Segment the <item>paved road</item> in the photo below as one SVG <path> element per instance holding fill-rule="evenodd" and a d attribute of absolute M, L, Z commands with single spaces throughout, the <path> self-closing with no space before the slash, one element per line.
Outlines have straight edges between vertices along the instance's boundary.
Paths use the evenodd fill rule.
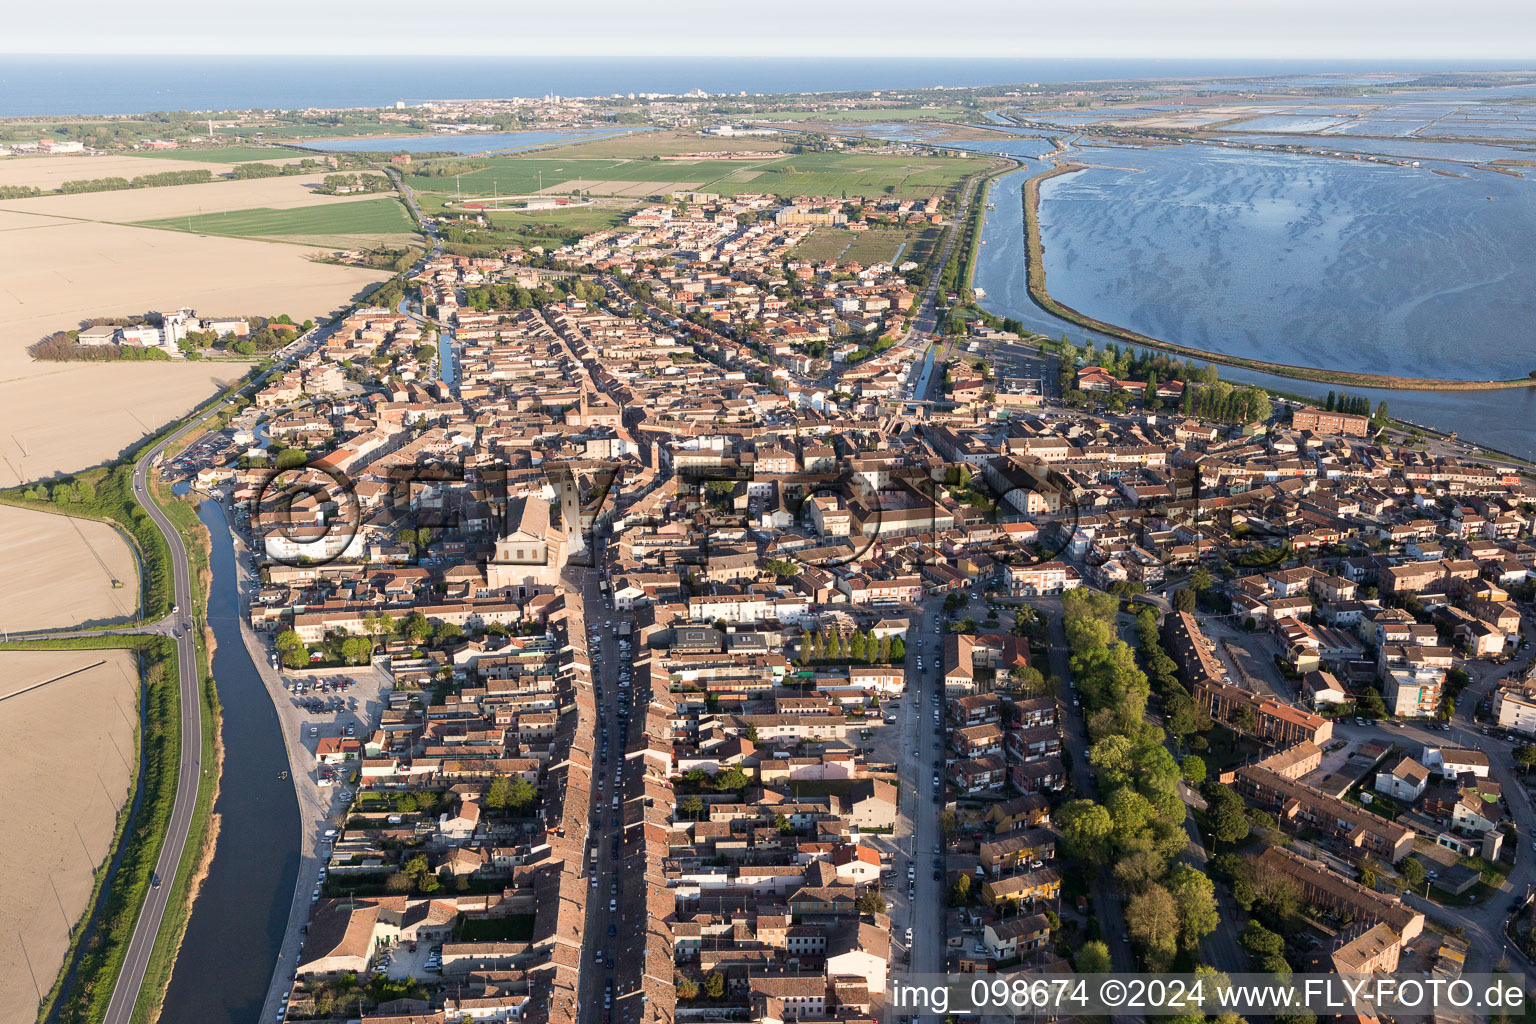
<path fill-rule="evenodd" d="M 62 630 L 38 632 L 12 638 L 20 640 L 113 635 L 180 633 L 176 638 L 181 716 L 179 761 L 176 792 L 167 831 L 154 871 L 160 882 L 147 891 L 104 1017 L 105 1024 L 128 1024 L 140 994 L 145 972 L 167 907 L 175 875 L 182 859 L 197 798 L 202 742 L 201 696 L 198 680 L 195 637 L 191 628 L 193 604 L 188 554 L 184 542 L 171 521 L 148 495 L 148 480 L 157 455 L 201 428 L 207 418 L 227 405 L 233 396 L 227 396 L 142 453 L 133 468 L 133 494 L 165 539 L 172 558 L 174 613 L 155 622 L 107 630 Z M 326 332 L 318 329 L 282 350 L 283 359 L 253 380 L 242 391 L 253 390 Z"/>
<path fill-rule="evenodd" d="M 582 592 L 583 614 L 568 621 L 588 645 L 598 714 L 593 740 L 594 760 L 592 851 L 587 863 L 588 898 L 578 997 L 579 1020 L 595 1024 L 606 1016 L 615 1024 L 632 1024 L 644 1016 L 639 983 L 643 973 L 646 899 L 640 813 L 637 808 L 614 807 L 615 795 L 623 806 L 641 794 L 633 776 L 640 769 L 638 761 L 626 767 L 621 734 L 629 715 L 620 708 L 621 694 L 639 704 L 649 690 L 641 685 L 620 686 L 621 668 L 630 664 L 630 657 L 620 649 L 617 629 L 623 613 L 614 612 L 600 591 L 601 569 L 568 569 L 568 576 Z M 611 1005 L 604 1006 L 605 988 L 612 983 Z M 602 565 L 601 551 L 593 553 L 597 564 Z M 589 642 L 595 629 L 597 644 Z"/>
<path fill-rule="evenodd" d="M 106 1024 L 126 1024 L 130 1021 L 172 888 L 171 884 L 182 858 L 198 795 L 202 742 L 201 698 L 198 682 L 196 647 L 191 627 L 192 593 L 187 549 L 176 528 L 147 493 L 147 479 L 152 461 L 174 442 L 200 427 L 200 417 L 146 452 L 136 463 L 133 476 L 134 494 L 165 539 L 172 558 L 176 612 L 173 617 L 178 655 L 181 739 L 176 793 L 166 835 L 154 870 L 161 883 L 148 889 L 104 1018 Z"/>

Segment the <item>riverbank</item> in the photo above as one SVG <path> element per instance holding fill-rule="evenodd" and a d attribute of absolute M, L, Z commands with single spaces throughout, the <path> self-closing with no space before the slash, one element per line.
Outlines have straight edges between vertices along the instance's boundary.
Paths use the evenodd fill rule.
<path fill-rule="evenodd" d="M 956 226 L 962 231 L 956 240 L 962 246 L 953 280 L 946 280 L 947 275 L 941 275 L 941 287 L 947 287 L 961 296 L 961 302 L 968 305 L 974 302 L 973 283 L 986 215 L 988 198 L 992 186 L 999 178 L 1024 166 L 1022 160 L 1008 159 L 1003 166 L 983 173 L 975 189 L 964 223 Z"/>
<path fill-rule="evenodd" d="M 1536 388 L 1536 379 L 1528 378 L 1501 380 L 1449 380 L 1342 371 L 1272 362 L 1199 349 L 1147 336 L 1087 315 L 1053 298 L 1048 291 L 1044 263 L 1044 248 L 1039 221 L 1040 189 L 1048 179 L 1088 169 L 1086 164 L 1068 162 L 1026 179 L 1022 192 L 1023 214 L 1027 260 L 1027 282 L 1029 296 L 1040 308 L 1061 319 L 1114 339 L 1194 359 L 1276 376 L 1342 387 L 1394 390 L 1459 392 Z"/>
<path fill-rule="evenodd" d="M 193 620 L 198 631 L 197 668 L 203 711 L 201 770 L 193 818 L 172 885 L 171 898 L 149 957 L 132 1017 L 133 1024 L 151 1024 L 158 1019 L 171 974 L 215 848 L 219 827 L 214 809 L 221 788 L 224 751 L 220 730 L 222 722 L 221 707 L 211 667 L 217 644 L 208 622 L 208 600 L 212 580 L 210 566 L 211 538 L 186 500 L 163 492 L 158 478 L 151 478 L 150 489 L 157 504 L 179 531 L 187 550 L 193 597 Z M 178 448 L 196 439 L 190 433 Z"/>
<path fill-rule="evenodd" d="M 110 846 L 98 866 L 84 916 L 76 923 L 53 985 L 40 1002 L 38 1017 L 66 1024 L 84 1024 L 102 1019 L 125 957 L 166 836 L 176 791 L 181 710 L 178 686 L 179 669 L 176 645 L 167 637 L 141 635 L 61 638 L 0 644 L 6 651 L 68 651 L 125 650 L 134 652 L 141 664 L 138 692 L 139 730 L 134 795 L 123 807 Z"/>

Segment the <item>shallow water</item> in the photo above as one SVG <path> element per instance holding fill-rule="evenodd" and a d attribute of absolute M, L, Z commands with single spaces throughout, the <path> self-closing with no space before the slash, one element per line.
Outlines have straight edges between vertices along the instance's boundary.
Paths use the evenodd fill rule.
<path fill-rule="evenodd" d="M 1023 226 L 1023 183 L 1041 167 L 1034 163 L 997 181 L 988 196 L 995 209 L 989 210 L 982 236 L 989 242 L 980 249 L 974 283 L 986 290 L 985 307 L 998 315 L 1020 319 L 1028 330 L 1057 338 L 1063 334 L 1079 343 L 1093 334 L 1040 309 L 1029 296 Z M 1078 268 L 1092 262 L 1124 290 L 1145 289 L 1136 304 L 1153 310 L 1163 324 L 1179 324 L 1183 310 L 1193 309 L 1221 324 L 1227 315 L 1248 325 L 1256 347 L 1280 355 L 1292 355 L 1292 332 L 1305 329 L 1319 333 L 1314 321 L 1329 319 L 1311 308 L 1264 307 L 1262 281 L 1245 290 L 1228 291 L 1231 310 L 1210 309 L 1210 301 L 1198 293 L 1171 292 L 1158 297 L 1114 238 L 1101 238 L 1101 253 L 1085 253 L 1092 231 L 1077 235 Z M 1447 391 L 1390 391 L 1358 389 L 1374 403 L 1385 400 L 1393 415 L 1443 430 L 1456 430 L 1468 439 L 1526 457 L 1536 457 L 1536 390 L 1519 390 L 1454 393 Z M 1221 377 L 1298 395 L 1325 395 L 1323 385 L 1221 367 Z M 1336 252 L 1332 259 L 1354 259 L 1359 265 L 1376 267 L 1377 290 L 1396 286 L 1389 258 L 1348 249 Z M 1455 352 L 1459 367 L 1487 362 L 1482 356 L 1467 359 L 1463 331 L 1453 339 L 1418 338 L 1418 352 L 1439 353 Z M 1110 197 L 1080 200 L 1062 210 L 1044 239 L 1049 252 L 1073 216 L 1094 204 L 1112 203 Z M 1263 267 L 1254 267 L 1240 255 L 1247 243 L 1244 232 L 1231 228 L 1223 231 L 1223 251 L 1239 253 L 1238 263 L 1248 268 L 1246 278 L 1263 278 Z M 1529 338 L 1521 338 L 1521 324 L 1515 321 L 1510 331 L 1517 358 L 1536 366 Z M 1151 151 L 1135 154 L 1087 150 L 1082 157 L 1106 163 L 1112 157 L 1146 157 Z M 1336 163 L 1351 170 L 1362 170 L 1358 165 L 1305 157 L 1272 157 L 1307 165 Z M 1183 239 L 1153 236 L 1142 243 L 1178 249 L 1183 246 Z M 1324 348 L 1321 365 L 1338 365 L 1338 355 L 1361 363 L 1358 357 Z M 1495 218 L 1481 216 L 1478 232 L 1502 232 Z M 1177 150 L 1160 150 L 1161 160 L 1170 161 L 1169 153 L 1188 154 L 1198 147 L 1183 147 Z M 1232 276 L 1218 264 L 1209 269 L 1210 279 Z M 1390 360 L 1388 365 L 1365 365 L 1374 372 L 1394 372 Z M 1291 172 L 1304 182 L 1311 171 L 1300 166 Z M 1336 231 L 1347 236 L 1346 229 L 1318 224 L 1318 232 Z M 1115 322 L 1094 305 L 1079 308 Z M 1060 295 L 1057 273 L 1052 269 L 1051 292 Z M 1144 325 L 1120 323 L 1159 337 Z M 1380 341 L 1389 352 L 1402 341 Z M 1407 357 L 1407 362 L 1424 362 L 1423 355 Z M 1350 345 L 1352 334 L 1334 344 Z M 1448 183 L 1465 183 L 1465 179 L 1443 178 Z M 1377 212 L 1371 220 L 1390 220 Z M 1158 206 L 1155 201 L 1143 201 L 1140 206 Z M 1108 175 L 1124 175 L 1123 170 L 1111 170 Z M 1325 169 L 1321 181 L 1332 181 Z M 1072 279 L 1071 269 L 1060 278 Z M 1102 194 L 1107 186 L 1093 186 Z M 1356 268 L 1355 277 L 1367 272 Z"/>

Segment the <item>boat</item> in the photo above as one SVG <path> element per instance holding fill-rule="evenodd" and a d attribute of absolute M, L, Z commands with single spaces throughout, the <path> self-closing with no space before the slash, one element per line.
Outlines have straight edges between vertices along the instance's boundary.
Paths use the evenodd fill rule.
<path fill-rule="evenodd" d="M 288 771 L 283 771 L 278 774 L 279 780 L 288 780 Z"/>

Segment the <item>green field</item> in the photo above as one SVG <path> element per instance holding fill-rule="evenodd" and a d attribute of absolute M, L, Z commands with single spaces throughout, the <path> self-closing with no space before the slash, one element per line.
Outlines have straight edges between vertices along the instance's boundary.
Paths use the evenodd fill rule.
<path fill-rule="evenodd" d="M 867 266 L 876 262 L 892 262 L 900 252 L 904 258 L 912 258 L 913 243 L 919 238 L 918 232 L 903 229 L 873 228 L 857 233 L 838 227 L 821 227 L 815 229 L 793 252 L 794 257 L 819 261 L 823 260 L 854 261 Z"/>
<path fill-rule="evenodd" d="M 414 226 L 403 204 L 396 198 L 380 198 L 293 209 L 260 208 L 138 222 L 136 226 L 188 231 L 196 233 L 245 237 L 312 237 L 317 239 L 365 235 L 408 235 L 414 233 Z"/>
<path fill-rule="evenodd" d="M 788 141 L 782 136 L 725 138 L 702 136 L 693 132 L 648 131 L 628 133 L 541 150 L 540 155 L 558 158 L 596 159 L 611 158 L 648 158 L 653 155 L 660 155 L 703 152 L 743 152 L 768 154 L 781 151 Z"/>
<path fill-rule="evenodd" d="M 727 195 L 749 192 L 766 192 L 779 195 L 876 196 L 924 197 L 946 189 L 965 176 L 985 168 L 985 158 L 892 155 L 861 151 L 846 153 L 765 154 L 763 159 L 683 161 L 640 159 L 580 159 L 517 155 L 489 158 L 488 165 L 457 178 L 413 175 L 407 180 L 414 189 L 445 193 L 461 187 L 466 195 L 525 194 L 558 186 L 601 194 L 617 194 L 633 183 L 658 182 L 658 191 L 686 185 Z"/>
<path fill-rule="evenodd" d="M 293 150 L 243 146 L 229 146 L 217 148 L 193 148 L 165 151 L 135 152 L 131 155 L 161 159 L 229 163 L 276 160 L 301 156 Z"/>

